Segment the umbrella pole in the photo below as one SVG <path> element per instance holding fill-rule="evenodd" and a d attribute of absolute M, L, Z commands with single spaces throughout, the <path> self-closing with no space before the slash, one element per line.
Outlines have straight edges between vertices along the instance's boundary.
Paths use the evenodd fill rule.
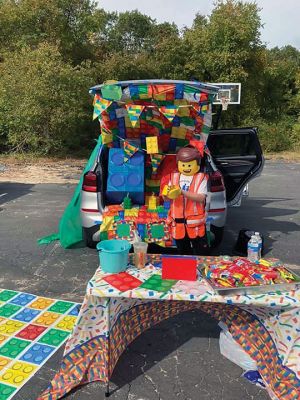
<path fill-rule="evenodd" d="M 106 390 L 105 395 L 106 398 L 110 396 L 110 394 L 109 381 L 108 381 L 106 386 Z"/>

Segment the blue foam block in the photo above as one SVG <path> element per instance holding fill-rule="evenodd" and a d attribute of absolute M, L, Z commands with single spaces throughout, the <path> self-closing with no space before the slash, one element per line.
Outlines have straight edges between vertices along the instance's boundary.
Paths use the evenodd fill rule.
<path fill-rule="evenodd" d="M 14 316 L 13 319 L 16 320 L 23 322 L 29 322 L 37 316 L 41 311 L 33 309 L 28 308 L 24 308 L 24 309 Z"/>
<path fill-rule="evenodd" d="M 123 149 L 111 148 L 109 154 L 107 188 L 106 197 L 109 203 L 113 204 L 117 204 L 122 202 L 128 192 L 134 204 L 144 204 L 144 155 L 140 152 L 135 153 L 128 161 L 124 163 L 124 153 Z"/>
<path fill-rule="evenodd" d="M 49 357 L 49 356 L 55 349 L 56 348 L 43 344 L 34 344 L 21 356 L 20 360 L 27 362 L 33 363 L 38 365 L 42 364 L 45 359 Z"/>
<path fill-rule="evenodd" d="M 12 300 L 8 302 L 10 303 L 22 306 L 24 306 L 31 302 L 31 301 L 37 297 L 38 296 L 30 295 L 32 294 L 21 293 Z"/>

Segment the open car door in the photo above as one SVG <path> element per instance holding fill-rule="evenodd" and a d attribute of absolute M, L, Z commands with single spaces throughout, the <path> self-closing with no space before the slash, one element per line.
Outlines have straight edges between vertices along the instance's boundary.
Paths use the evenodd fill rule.
<path fill-rule="evenodd" d="M 257 128 L 239 128 L 237 129 L 232 129 L 212 130 L 208 136 L 207 145 L 216 166 L 223 176 L 226 190 L 226 198 L 228 203 L 235 204 L 240 198 L 244 188 L 247 183 L 256 176 L 260 174 L 263 168 L 264 160 L 261 147 L 258 139 Z"/>

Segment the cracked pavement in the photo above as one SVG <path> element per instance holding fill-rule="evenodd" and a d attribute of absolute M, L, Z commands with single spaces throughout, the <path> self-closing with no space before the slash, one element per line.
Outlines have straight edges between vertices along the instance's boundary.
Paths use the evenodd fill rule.
<path fill-rule="evenodd" d="M 120 358 L 113 375 L 111 385 L 112 393 L 110 399 L 115 400 L 190 400 L 232 400 L 269 399 L 267 392 L 251 384 L 241 377 L 242 370 L 219 354 L 219 329 L 216 322 L 208 316 L 198 311 L 192 311 L 177 316 L 154 327 L 143 334 L 132 343 Z M 73 192 L 75 186 L 70 184 L 41 184 L 37 185 L 6 182 L 1 182 L 0 190 L 0 288 L 13 289 L 44 296 L 81 302 L 89 279 L 93 274 L 97 266 L 98 257 L 96 251 L 79 246 L 71 250 L 62 249 L 57 241 L 45 246 L 37 246 L 36 239 L 56 232 L 59 219 Z M 231 254 L 239 230 L 245 228 L 257 230 L 264 234 L 265 239 L 266 257 L 277 257 L 290 264 L 296 264 L 299 259 L 298 250 L 300 239 L 300 214 L 299 209 L 300 189 L 294 182 L 299 182 L 300 164 L 267 163 L 261 177 L 250 183 L 250 197 L 244 199 L 240 208 L 229 209 L 224 241 L 215 254 Z M 46 387 L 58 368 L 63 352 L 61 348 L 15 396 L 15 400 L 34 400 Z M 67 399 L 81 400 L 86 399 L 94 400 L 104 398 L 105 387 L 102 383 L 96 382 L 84 386 L 67 395 Z"/>

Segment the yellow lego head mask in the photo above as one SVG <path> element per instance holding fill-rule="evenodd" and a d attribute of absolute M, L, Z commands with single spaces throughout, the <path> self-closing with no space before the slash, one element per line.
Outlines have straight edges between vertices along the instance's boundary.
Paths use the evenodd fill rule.
<path fill-rule="evenodd" d="M 178 165 L 178 170 L 181 174 L 189 176 L 193 176 L 194 175 L 199 171 L 200 167 L 196 159 L 191 161 L 186 162 L 178 161 L 177 167 Z"/>
<path fill-rule="evenodd" d="M 201 156 L 199 152 L 196 148 L 191 146 L 187 146 L 180 149 L 177 154 L 176 158 L 178 170 L 181 174 L 188 176 L 192 176 L 199 172 L 200 168 L 200 166 Z"/>

